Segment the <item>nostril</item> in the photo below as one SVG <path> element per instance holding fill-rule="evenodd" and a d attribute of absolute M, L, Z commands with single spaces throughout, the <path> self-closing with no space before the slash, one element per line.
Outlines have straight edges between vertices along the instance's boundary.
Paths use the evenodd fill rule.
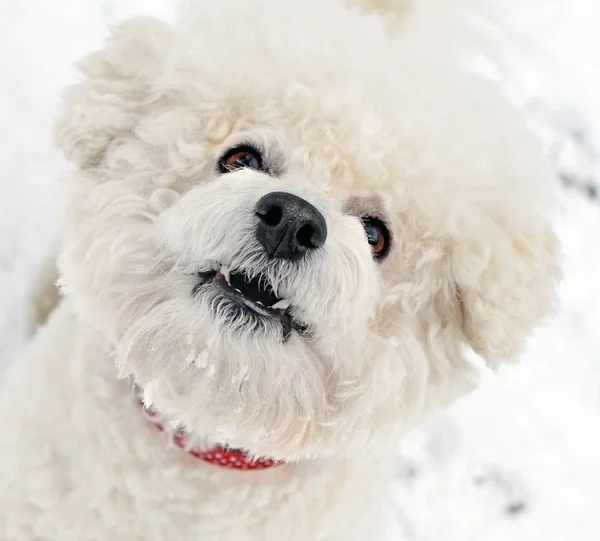
<path fill-rule="evenodd" d="M 278 206 L 271 206 L 264 212 L 258 212 L 258 215 L 263 222 L 268 225 L 273 227 L 277 226 L 281 222 L 283 215 L 282 209 Z"/>
<path fill-rule="evenodd" d="M 313 239 L 315 232 L 313 226 L 309 224 L 306 224 L 299 228 L 296 235 L 296 239 L 300 245 L 309 248 L 315 247 Z"/>

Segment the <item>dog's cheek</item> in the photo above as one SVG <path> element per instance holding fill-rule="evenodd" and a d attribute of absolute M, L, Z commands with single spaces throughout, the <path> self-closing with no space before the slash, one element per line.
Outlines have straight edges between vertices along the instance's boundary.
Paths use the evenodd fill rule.
<path fill-rule="evenodd" d="M 80 177 L 76 179 L 79 185 L 73 189 L 66 219 L 67 225 L 63 248 L 59 258 L 60 280 L 61 286 L 72 300 L 79 315 L 110 334 L 113 339 L 129 318 L 133 317 L 132 311 L 137 299 L 151 294 L 149 277 L 152 271 L 161 261 L 161 254 L 156 243 L 155 224 L 158 214 L 144 197 L 140 196 L 122 182 L 109 182 L 99 185 Z"/>
<path fill-rule="evenodd" d="M 401 328 L 395 335 L 388 337 L 372 330 L 360 350 L 355 350 L 350 357 L 340 352 L 327 379 L 327 400 L 328 422 L 324 424 L 321 441 L 317 444 L 319 454 L 360 457 L 366 454 L 379 453 L 393 443 L 401 431 L 413 425 L 421 413 L 428 373 L 428 365 L 425 352 L 414 334 L 408 328 Z"/>

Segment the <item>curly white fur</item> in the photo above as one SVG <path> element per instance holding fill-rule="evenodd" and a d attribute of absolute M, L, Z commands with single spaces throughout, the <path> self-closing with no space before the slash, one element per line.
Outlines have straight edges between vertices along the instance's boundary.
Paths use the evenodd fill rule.
<path fill-rule="evenodd" d="M 151 19 L 133 19 L 117 29 L 105 48 L 82 61 L 83 81 L 69 90 L 56 130 L 59 144 L 79 168 L 73 177 L 60 268 L 65 301 L 11 371 L 1 395 L 0 530 L 8 540 L 157 539 L 249 540 L 370 539 L 392 462 L 393 443 L 403 429 L 471 387 L 475 370 L 466 358 L 471 348 L 493 366 L 517 357 L 529 332 L 552 311 L 558 274 L 556 241 L 550 226 L 549 171 L 521 120 L 492 86 L 422 49 L 422 35 L 388 35 L 378 17 L 349 9 L 336 1 L 304 0 L 296 10 L 290 2 L 225 0 L 210 2 L 196 0 L 175 28 Z M 291 192 L 315 205 L 327 221 L 327 244 L 300 262 L 269 260 L 254 236 L 256 201 L 271 191 Z M 309 329 L 284 340 L 280 324 L 243 315 L 234 321 L 209 287 L 193 295 L 199 273 L 222 267 L 268 280 L 279 297 L 291 301 L 291 315 Z M 131 380 L 144 388 L 144 398 L 175 425 L 184 426 L 197 445 L 222 443 L 286 461 L 286 465 L 267 472 L 224 472 L 165 445 L 164 436 L 145 423 L 131 396 Z M 221 153 L 242 142 L 261 149 L 270 174 L 246 169 L 220 175 L 215 167 Z M 373 261 L 360 217 L 379 215 L 390 227 L 393 247 L 384 262 Z M 368 9 L 380 3 L 354 2 Z"/>

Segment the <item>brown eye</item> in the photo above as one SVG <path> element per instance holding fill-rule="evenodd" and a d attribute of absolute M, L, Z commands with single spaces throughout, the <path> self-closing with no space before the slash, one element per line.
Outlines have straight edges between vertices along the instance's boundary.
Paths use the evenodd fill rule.
<path fill-rule="evenodd" d="M 371 247 L 374 259 L 381 259 L 385 257 L 389 251 L 390 237 L 389 232 L 385 225 L 378 219 L 370 217 L 364 217 L 362 221 L 367 237 L 368 242 Z"/>
<path fill-rule="evenodd" d="M 255 148 L 248 146 L 241 146 L 229 150 L 219 161 L 218 167 L 220 172 L 224 174 L 238 169 L 247 168 L 255 170 L 262 170 L 262 158 L 260 152 Z"/>

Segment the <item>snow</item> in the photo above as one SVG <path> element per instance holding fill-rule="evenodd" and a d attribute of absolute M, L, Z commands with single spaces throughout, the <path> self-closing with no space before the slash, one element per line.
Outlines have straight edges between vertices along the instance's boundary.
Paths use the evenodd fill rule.
<path fill-rule="evenodd" d="M 548 328 L 540 330 L 532 340 L 522 363 L 486 377 L 483 387 L 406 436 L 399 445 L 397 469 L 389 509 L 405 540 L 432 541 L 596 541 L 600 536 L 600 339 L 600 201 L 595 190 L 600 187 L 600 78 L 598 69 L 600 4 L 597 0 L 548 0 L 544 2 L 507 0 L 487 3 L 490 31 L 502 35 L 511 57 L 509 81 L 513 94 L 521 101 L 548 144 L 548 150 L 567 186 L 562 195 L 565 213 L 557 224 L 565 249 L 565 279 L 561 291 L 563 311 Z M 165 0 L 22 0 L 0 3 L 0 35 L 2 74 L 0 81 L 0 280 L 0 370 L 25 338 L 25 298 L 33 285 L 41 262 L 51 251 L 56 238 L 58 181 L 63 165 L 50 145 L 50 128 L 61 89 L 76 77 L 71 65 L 86 51 L 98 46 L 109 25 L 135 12 L 170 17 L 172 2 Z"/>

